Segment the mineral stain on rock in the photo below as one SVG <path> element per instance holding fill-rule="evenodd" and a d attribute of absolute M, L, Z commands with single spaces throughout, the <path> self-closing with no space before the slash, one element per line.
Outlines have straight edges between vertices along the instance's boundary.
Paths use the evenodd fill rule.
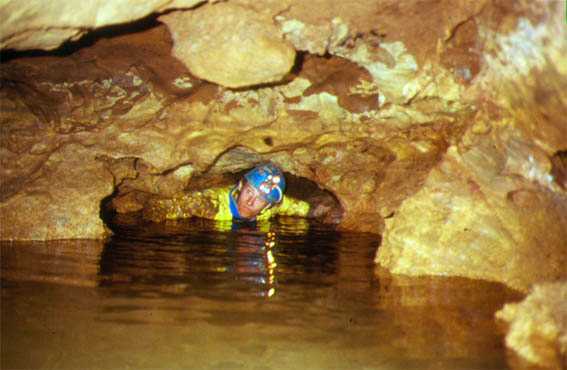
<path fill-rule="evenodd" d="M 353 113 L 360 113 L 372 111 L 378 109 L 379 105 L 378 94 L 374 91 L 363 91 L 364 83 L 368 85 L 372 82 L 372 78 L 369 72 L 363 68 L 342 58 L 332 57 L 308 57 L 304 62 L 299 76 L 303 77 L 311 82 L 311 86 L 303 92 L 303 96 L 307 97 L 311 95 L 326 92 L 338 97 L 338 104 L 342 107 Z"/>

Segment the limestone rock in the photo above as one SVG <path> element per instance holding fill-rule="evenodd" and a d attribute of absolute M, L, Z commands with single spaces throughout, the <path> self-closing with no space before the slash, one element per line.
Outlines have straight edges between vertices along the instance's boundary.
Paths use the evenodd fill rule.
<path fill-rule="evenodd" d="M 357 113 L 366 113 L 372 111 L 376 111 L 379 107 L 379 95 L 374 91 L 365 91 L 363 87 L 368 86 L 372 84 L 372 78 L 366 70 L 360 67 L 354 65 L 350 62 L 341 58 L 307 58 L 304 61 L 301 75 L 309 79 L 312 85 L 303 92 L 303 96 L 308 97 L 313 94 L 326 92 L 337 97 L 339 105 L 350 112 Z"/>
<path fill-rule="evenodd" d="M 535 283 L 567 278 L 567 196 L 563 182 L 562 154 L 566 148 L 566 135 L 564 95 L 567 79 L 563 64 L 558 58 L 567 48 L 566 37 L 555 37 L 565 33 L 559 3 L 551 1 L 545 8 L 525 9 L 518 2 L 511 5 L 516 11 L 534 15 L 534 19 L 513 17 L 506 22 L 511 29 L 498 33 L 490 29 L 490 22 L 480 17 L 479 24 L 491 51 L 485 54 L 486 63 L 494 67 L 479 72 L 477 84 L 467 92 L 476 100 L 478 111 L 469 129 L 458 144 L 451 146 L 440 165 L 430 173 L 422 189 L 414 196 L 406 200 L 387 223 L 382 246 L 378 250 L 376 261 L 396 273 L 415 275 L 454 275 L 499 281 L 525 292 Z M 519 42 L 526 48 L 516 48 Z"/>
<path fill-rule="evenodd" d="M 113 187 L 112 177 L 102 164 L 95 161 L 93 152 L 77 144 L 68 144 L 50 156 L 31 178 L 19 184 L 15 194 L 0 204 L 0 219 L 2 238 L 9 240 L 36 240 L 85 238 L 86 239 L 99 239 L 108 234 L 99 215 L 101 200 L 112 193 Z"/>
<path fill-rule="evenodd" d="M 349 30 L 348 25 L 343 22 L 339 17 L 334 18 L 331 22 L 326 22 L 320 25 L 306 24 L 296 19 L 287 19 L 283 16 L 277 16 L 276 18 L 287 40 L 291 42 L 297 50 L 307 51 L 313 54 L 323 55 L 345 42 L 349 36 Z"/>
<path fill-rule="evenodd" d="M 270 19 L 263 16 L 250 9 L 229 3 L 221 3 L 201 7 L 194 11 L 172 13 L 159 18 L 168 25 L 175 42 L 173 52 L 175 56 L 185 63 L 191 72 L 200 78 L 233 88 L 248 86 L 280 81 L 291 69 L 295 60 L 295 50 L 282 38 L 278 29 L 272 24 Z"/>
<path fill-rule="evenodd" d="M 22 2 L 15 0 L 1 0 L 0 5 L 0 18 L 3 22 L 0 37 L 0 49 L 15 49 L 19 50 L 34 49 L 50 50 L 58 47 L 65 41 L 78 39 L 89 30 L 115 24 L 124 23 L 142 18 L 153 12 L 157 12 L 173 8 L 191 8 L 205 0 L 156 0 L 142 1 L 121 0 L 109 2 L 96 0 L 85 2 L 58 0 L 46 2 L 41 0 L 34 0 Z"/>
<path fill-rule="evenodd" d="M 393 272 L 411 275 L 447 275 L 499 281 L 521 291 L 527 291 L 532 284 L 543 281 L 567 278 L 567 252 L 565 242 L 567 238 L 567 196 L 555 193 L 520 178 L 504 176 L 498 173 L 501 160 L 488 143 L 460 154 L 456 147 L 451 147 L 442 164 L 430 173 L 422 189 L 414 196 L 404 201 L 393 217 L 387 221 L 382 245 L 378 250 L 376 261 Z"/>
<path fill-rule="evenodd" d="M 28 196 L 27 187 L 32 182 L 46 187 L 36 191 L 50 194 L 50 183 L 36 181 L 47 160 L 108 171 L 97 193 L 102 201 L 110 185 L 118 196 L 115 207 L 123 212 L 139 210 L 151 196 L 172 194 L 197 185 L 193 178 L 244 170 L 260 161 L 273 160 L 290 173 L 314 182 L 337 198 L 345 212 L 341 228 L 381 233 L 386 218 L 392 225 L 403 221 L 407 228 L 426 229 L 432 208 L 452 220 L 476 221 L 455 205 L 471 208 L 481 224 L 496 234 L 493 241 L 478 228 L 479 241 L 490 240 L 491 250 L 481 250 L 475 255 L 494 256 L 498 266 L 482 265 L 477 276 L 505 282 L 524 290 L 528 278 L 517 278 L 519 266 L 526 261 L 529 279 L 539 280 L 555 275 L 562 257 L 536 256 L 549 266 L 547 275 L 538 275 L 529 259 L 538 243 L 553 255 L 561 253 L 555 241 L 564 235 L 556 230 L 563 223 L 565 165 L 564 128 L 561 124 L 564 94 L 556 92 L 564 85 L 563 38 L 550 40 L 548 35 L 560 34 L 553 4 L 527 10 L 528 2 L 507 3 L 501 12 L 502 2 L 459 0 L 458 5 L 441 2 L 425 9 L 392 0 L 377 3 L 373 0 L 340 2 L 321 0 L 311 2 L 232 0 L 183 12 L 172 12 L 163 17 L 175 35 L 176 47 L 215 46 L 206 37 L 218 35 L 220 46 L 209 49 L 213 52 L 230 49 L 216 59 L 207 55 L 204 62 L 227 61 L 234 50 L 251 44 L 254 62 L 267 61 L 253 53 L 277 57 L 287 65 L 278 72 L 248 62 L 257 84 L 283 77 L 293 62 L 294 50 L 282 37 L 282 31 L 298 49 L 329 53 L 322 58 L 301 54 L 295 69 L 280 83 L 230 90 L 194 77 L 170 52 L 173 43 L 165 25 L 118 37 L 93 38 L 92 43 L 64 56 L 24 57 L 18 53 L 2 64 L 0 160 L 2 218 L 23 226 L 26 221 L 17 217 L 15 198 Z M 447 207 L 425 207 L 414 219 L 402 204 L 427 182 L 415 203 L 426 205 L 437 202 Z M 62 193 L 92 192 L 89 184 L 57 183 Z M 84 160 L 72 162 L 65 149 L 71 143 L 85 150 Z M 529 45 L 513 63 L 503 63 L 518 51 L 511 46 L 518 37 Z M 446 273 L 464 274 L 476 269 L 473 251 L 468 263 Z M 513 271 L 498 267 L 501 260 L 512 256 Z M 58 197 L 51 206 L 63 212 L 67 199 Z M 83 219 L 86 228 L 98 229 L 100 219 Z M 454 234 L 440 229 L 431 231 L 430 247 L 435 237 Z M 182 6 L 179 2 L 153 3 L 157 12 L 167 6 Z M 441 265 L 442 257 L 438 250 L 430 256 L 432 265 Z M 287 27 L 295 20 L 305 23 L 306 31 Z M 416 271 L 429 274 L 428 269 L 416 263 Z M 497 71 L 514 66 L 503 74 L 505 82 Z M 244 75 L 231 69 L 228 77 Z M 506 102 L 507 96 L 513 97 L 514 107 Z M 523 225 L 528 229 L 509 236 Z M 435 218 L 433 225 L 448 227 Z M 37 232 L 47 238 L 56 233 Z M 398 17 L 403 17 L 404 27 L 399 27 Z M 486 210 L 494 209 L 500 212 L 493 216 Z M 273 77 L 260 76 L 269 70 Z"/>
<path fill-rule="evenodd" d="M 506 345 L 513 350 L 525 360 L 533 365 L 542 366 L 547 369 L 564 369 L 567 364 L 567 281 L 536 285 L 528 296 L 520 303 L 505 305 L 503 309 L 496 313 L 496 317 L 508 323 L 509 329 L 506 339 Z"/>
<path fill-rule="evenodd" d="M 63 144 L 73 142 L 90 148 L 92 155 L 85 167 L 103 165 L 111 176 L 117 198 L 113 203 L 119 212 L 134 212 L 142 209 L 145 202 L 154 195 L 169 196 L 193 185 L 193 176 L 239 172 L 261 161 L 273 160 L 288 172 L 316 183 L 322 188 L 333 193 L 345 211 L 342 229 L 376 232 L 383 230 L 383 218 L 389 216 L 407 196 L 418 190 L 430 169 L 438 162 L 448 143 L 460 135 L 461 123 L 434 112 L 422 122 L 414 122 L 411 113 L 405 114 L 404 128 L 400 130 L 400 120 L 382 117 L 376 92 L 368 83 L 371 76 L 364 69 L 343 58 L 308 58 L 295 79 L 288 84 L 237 91 L 226 90 L 196 79 L 169 53 L 170 44 L 167 31 L 163 25 L 136 34 L 100 40 L 66 58 L 44 57 L 14 59 L 2 65 L 2 76 L 7 83 L 1 88 L 3 109 L 0 116 L 4 131 L 0 141 L 3 200 L 22 193 L 21 182 L 30 180 L 49 155 L 59 151 Z M 64 209 L 65 198 L 54 200 Z M 21 224 L 23 220 L 13 219 L 12 223 Z"/>
<path fill-rule="evenodd" d="M 478 13 L 490 0 L 457 0 L 450 2 L 431 2 L 420 4 L 412 1 L 386 0 L 344 0 L 339 2 L 326 0 L 298 1 L 289 0 L 273 2 L 280 6 L 276 19 L 286 36 L 298 50 L 304 50 L 321 55 L 327 52 L 334 54 L 338 46 L 351 45 L 358 39 L 366 39 L 366 44 L 376 46 L 384 42 L 389 43 L 398 41 L 404 44 L 420 66 L 436 57 L 438 42 L 443 42 L 451 38 L 454 30 Z M 236 0 L 242 3 L 254 3 L 254 0 Z M 462 52 L 474 54 L 474 49 Z"/>
<path fill-rule="evenodd" d="M 486 66 L 479 75 L 475 89 L 481 89 L 483 99 L 488 100 L 512 113 L 514 117 L 514 124 L 524 136 L 528 137 L 549 156 L 567 148 L 567 125 L 564 120 L 567 115 L 567 64 L 564 59 L 567 54 L 567 28 L 565 24 L 566 1 L 548 1 L 544 6 L 538 7 L 511 2 L 509 12 L 521 12 L 522 15 L 515 20 L 507 18 L 496 28 L 490 28 L 491 24 L 487 21 L 480 22 L 481 28 L 479 32 L 483 35 L 486 44 L 483 62 Z"/>

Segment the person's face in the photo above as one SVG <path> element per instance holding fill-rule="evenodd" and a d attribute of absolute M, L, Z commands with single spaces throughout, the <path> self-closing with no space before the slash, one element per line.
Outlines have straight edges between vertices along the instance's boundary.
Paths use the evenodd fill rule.
<path fill-rule="evenodd" d="M 238 211 L 243 218 L 252 218 L 258 215 L 269 203 L 261 197 L 257 189 L 256 189 L 248 183 L 246 182 L 242 188 L 238 197 L 237 202 Z"/>

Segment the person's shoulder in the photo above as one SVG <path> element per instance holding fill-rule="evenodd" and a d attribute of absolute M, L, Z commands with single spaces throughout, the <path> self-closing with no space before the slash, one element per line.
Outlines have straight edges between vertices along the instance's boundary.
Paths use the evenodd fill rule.
<path fill-rule="evenodd" d="M 208 197 L 212 197 L 224 194 L 228 194 L 231 191 L 232 187 L 230 186 L 217 186 L 219 187 L 214 187 L 202 189 L 194 190 L 190 192 L 193 194 L 200 194 L 203 196 Z"/>
<path fill-rule="evenodd" d="M 234 187 L 232 186 L 229 185 L 225 186 L 219 186 L 208 188 L 203 190 L 203 192 L 208 193 L 214 193 L 229 192 Z"/>
<path fill-rule="evenodd" d="M 303 200 L 287 195 L 285 195 L 282 200 L 279 204 L 281 206 L 283 206 L 295 204 L 307 204 L 307 202 Z"/>

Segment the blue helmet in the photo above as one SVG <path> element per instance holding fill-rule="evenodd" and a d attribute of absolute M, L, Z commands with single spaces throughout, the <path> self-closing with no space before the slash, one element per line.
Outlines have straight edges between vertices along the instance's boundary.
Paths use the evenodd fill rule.
<path fill-rule="evenodd" d="M 256 188 L 264 199 L 271 204 L 279 203 L 283 198 L 283 194 L 285 190 L 286 186 L 285 178 L 281 170 L 276 166 L 270 163 L 266 163 L 258 166 L 248 172 L 244 175 L 245 179 L 255 188 Z"/>

